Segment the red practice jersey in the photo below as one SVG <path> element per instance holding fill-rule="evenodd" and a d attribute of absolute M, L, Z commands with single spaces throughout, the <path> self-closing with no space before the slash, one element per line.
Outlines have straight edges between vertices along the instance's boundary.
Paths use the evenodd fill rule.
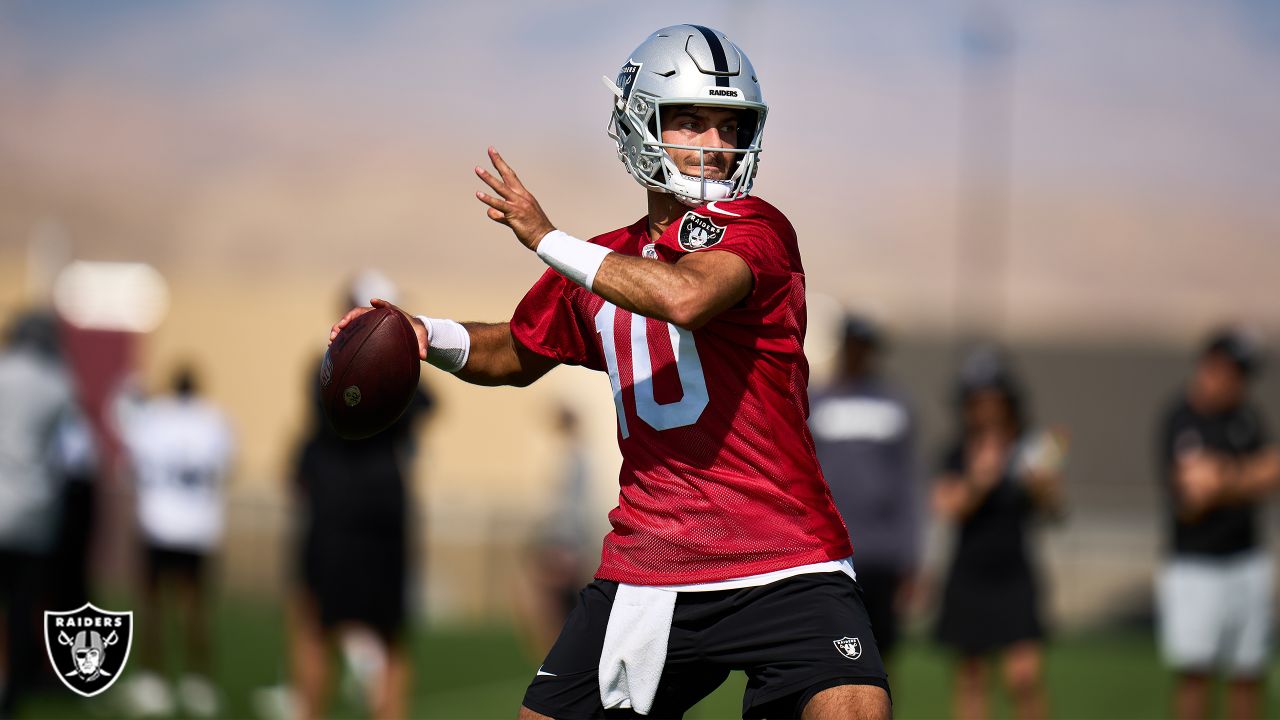
<path fill-rule="evenodd" d="M 751 197 L 692 209 L 651 244 L 647 218 L 590 241 L 620 253 L 673 263 L 688 252 L 728 251 L 744 259 L 755 279 L 750 296 L 694 332 L 623 310 L 549 269 L 517 306 L 511 325 L 515 339 L 531 350 L 566 364 L 580 365 L 609 373 L 618 419 L 618 435 L 622 458 L 619 504 L 608 516 L 613 528 L 605 539 L 597 578 L 642 585 L 662 585 L 713 582 L 850 556 L 849 537 L 823 478 L 808 429 L 807 364 L 802 348 L 806 322 L 805 281 L 794 229 L 778 210 L 760 199 Z"/>

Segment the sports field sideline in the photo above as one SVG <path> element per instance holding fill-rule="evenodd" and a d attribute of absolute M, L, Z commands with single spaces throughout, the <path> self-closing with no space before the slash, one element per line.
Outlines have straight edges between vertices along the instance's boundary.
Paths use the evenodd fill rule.
<path fill-rule="evenodd" d="M 513 718 L 536 661 L 526 657 L 512 628 L 486 627 L 482 628 L 420 628 L 412 636 L 415 668 L 412 692 L 412 718 Z M 1047 674 L 1053 718 L 1166 718 L 1171 679 L 1158 663 L 1152 636 L 1135 628 L 1060 637 L 1049 645 Z M 283 682 L 287 669 L 284 660 L 284 620 L 279 609 L 259 603 L 224 601 L 218 612 L 217 673 L 224 695 L 227 718 L 259 718 L 254 701 L 255 691 Z M 893 673 L 895 717 L 905 719 L 950 717 L 948 656 L 918 636 L 906 644 Z M 57 685 L 34 697 L 21 710 L 20 718 L 120 717 L 120 708 L 112 701 L 118 686 L 97 698 L 83 701 Z M 739 705 L 744 678 L 738 673 L 686 716 L 692 720 L 740 717 Z M 1280 664 L 1272 664 L 1266 717 L 1280 716 Z M 363 710 L 340 697 L 333 704 L 333 717 L 365 717 Z M 1006 702 L 995 705 L 995 717 L 1012 717 Z"/>

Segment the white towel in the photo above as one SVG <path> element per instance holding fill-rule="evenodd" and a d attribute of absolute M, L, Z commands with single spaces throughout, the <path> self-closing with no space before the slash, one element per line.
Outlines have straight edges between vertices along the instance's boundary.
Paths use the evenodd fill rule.
<path fill-rule="evenodd" d="M 652 708 L 665 663 L 672 619 L 678 593 L 664 588 L 629 585 L 620 583 L 611 609 L 599 666 L 599 680 L 602 703 L 605 709 L 628 708 L 641 715 L 647 715 Z"/>

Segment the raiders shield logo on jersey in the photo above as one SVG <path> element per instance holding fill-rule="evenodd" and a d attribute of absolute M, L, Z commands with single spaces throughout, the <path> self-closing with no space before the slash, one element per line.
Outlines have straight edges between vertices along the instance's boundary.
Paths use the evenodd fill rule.
<path fill-rule="evenodd" d="M 856 660 L 862 655 L 862 648 L 859 638 L 842 637 L 842 638 L 832 641 L 836 648 L 842 655 L 851 660 Z"/>
<path fill-rule="evenodd" d="M 678 233 L 678 240 L 682 249 L 690 252 L 707 248 L 719 243 L 724 237 L 726 228 L 715 224 L 709 219 L 694 212 L 690 211 L 683 216 Z"/>
<path fill-rule="evenodd" d="M 48 610 L 44 614 L 44 627 L 46 648 L 52 665 L 65 685 L 74 692 L 86 697 L 92 697 L 106 690 L 117 680 L 127 661 L 131 647 L 133 612 L 113 612 L 100 609 L 89 603 L 76 610 L 57 612 Z"/>

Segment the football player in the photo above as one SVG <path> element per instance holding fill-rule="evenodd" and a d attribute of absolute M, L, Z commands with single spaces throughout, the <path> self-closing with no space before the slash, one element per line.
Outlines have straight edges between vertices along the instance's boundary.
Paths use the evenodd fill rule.
<path fill-rule="evenodd" d="M 749 677 L 742 710 L 745 717 L 889 717 L 888 682 L 854 577 L 849 539 L 820 471 L 807 427 L 807 364 L 802 348 L 805 329 L 805 283 L 795 232 L 783 213 L 751 194 L 767 111 L 756 74 L 746 55 L 721 32 L 690 24 L 655 31 L 631 54 L 615 81 L 605 80 L 612 94 L 611 132 L 623 165 L 647 193 L 647 215 L 627 226 L 583 242 L 556 228 L 508 163 L 491 147 L 492 171 L 475 168 L 488 191 L 476 193 L 491 219 L 509 227 L 524 247 L 537 253 L 551 268 L 526 294 L 509 322 L 487 324 L 414 317 L 422 359 L 476 385 L 529 385 L 558 364 L 582 365 L 609 374 L 623 460 L 618 505 L 611 513 L 600 566 L 527 690 L 519 717 L 604 717 L 605 711 L 678 718 L 737 669 Z M 333 327 L 332 337 L 362 311 L 356 308 Z"/>

